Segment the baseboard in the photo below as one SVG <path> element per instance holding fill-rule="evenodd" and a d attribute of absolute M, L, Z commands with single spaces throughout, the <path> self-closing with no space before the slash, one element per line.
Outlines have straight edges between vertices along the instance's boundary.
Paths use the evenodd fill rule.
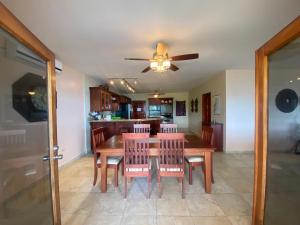
<path fill-rule="evenodd" d="M 59 169 L 62 169 L 68 166 L 75 161 L 80 159 L 81 158 L 87 154 L 81 153 L 83 154 L 77 155 L 79 156 L 76 156 L 70 160 L 66 162 L 63 164 L 59 165 Z"/>

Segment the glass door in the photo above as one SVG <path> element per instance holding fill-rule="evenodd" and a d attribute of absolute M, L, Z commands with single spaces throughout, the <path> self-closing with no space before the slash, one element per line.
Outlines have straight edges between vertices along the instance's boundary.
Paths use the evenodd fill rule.
<path fill-rule="evenodd" d="M 266 196 L 265 225 L 281 225 L 285 224 L 292 225 L 298 225 L 300 220 L 300 215 L 299 211 L 300 207 L 300 108 L 299 104 L 300 88 L 300 37 L 269 56 L 269 88 L 268 92 L 269 100 L 269 105 L 268 148 Z"/>
<path fill-rule="evenodd" d="M 300 107 L 299 103 L 300 89 L 300 16 L 299 16 L 284 28 L 256 51 L 256 92 L 255 147 L 255 165 L 254 188 L 252 225 L 298 225 L 300 220 L 299 208 L 300 204 L 300 118 Z"/>
<path fill-rule="evenodd" d="M 0 32 L 0 224 L 3 225 L 54 225 L 51 182 L 50 167 L 49 152 L 50 146 L 49 125 L 48 82 L 47 63 L 41 58 L 5 31 L 1 29 Z"/>

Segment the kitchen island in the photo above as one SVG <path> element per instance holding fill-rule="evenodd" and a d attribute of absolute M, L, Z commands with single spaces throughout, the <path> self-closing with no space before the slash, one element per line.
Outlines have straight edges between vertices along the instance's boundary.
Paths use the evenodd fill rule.
<path fill-rule="evenodd" d="M 144 119 L 123 119 L 103 120 L 90 120 L 89 123 L 90 121 L 91 130 L 96 128 L 103 127 L 105 128 L 105 132 L 104 134 L 105 140 L 106 140 L 115 135 L 122 134 L 120 133 L 127 132 L 133 132 L 133 124 L 137 124 L 142 123 L 150 124 L 150 132 L 151 134 L 155 134 L 159 132 L 161 119 L 159 118 L 146 118 Z"/>

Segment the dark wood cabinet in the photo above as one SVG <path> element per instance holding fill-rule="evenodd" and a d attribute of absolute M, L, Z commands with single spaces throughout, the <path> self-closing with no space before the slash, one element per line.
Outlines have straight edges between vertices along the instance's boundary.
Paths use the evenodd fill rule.
<path fill-rule="evenodd" d="M 102 112 L 103 111 L 110 111 L 112 108 L 112 97 L 110 92 L 106 90 L 105 90 L 101 87 L 90 87 L 90 111 Z"/>
<path fill-rule="evenodd" d="M 104 133 L 105 141 L 114 135 L 118 135 L 121 134 L 121 129 L 126 129 L 128 133 L 129 132 L 133 132 L 133 124 L 138 123 L 143 123 L 150 124 L 150 132 L 153 136 L 154 135 L 158 133 L 160 128 L 160 119 L 150 120 L 145 119 L 147 120 L 139 121 L 132 120 L 116 121 L 98 121 L 90 122 L 91 130 L 95 129 L 96 128 L 103 127 L 104 129 Z"/>
<path fill-rule="evenodd" d="M 219 123 L 213 123 L 210 125 L 206 125 L 209 127 L 212 127 L 213 129 L 214 145 L 215 149 L 216 147 L 216 152 L 223 152 L 223 124 Z M 205 125 L 203 125 L 202 127 L 207 126 Z"/>
<path fill-rule="evenodd" d="M 142 119 L 146 118 L 146 110 L 145 112 L 146 106 L 146 102 L 144 101 L 132 101 L 132 110 L 133 108 L 132 114 L 132 118 L 135 119 Z"/>

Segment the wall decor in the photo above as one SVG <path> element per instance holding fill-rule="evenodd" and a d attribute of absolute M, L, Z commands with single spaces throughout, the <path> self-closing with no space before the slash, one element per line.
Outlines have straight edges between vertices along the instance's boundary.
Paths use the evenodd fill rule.
<path fill-rule="evenodd" d="M 194 104 L 194 109 L 195 107 L 194 111 L 197 112 L 198 112 L 198 99 L 196 97 Z"/>
<path fill-rule="evenodd" d="M 13 104 L 13 108 L 29 122 L 34 122 L 45 121 L 48 119 L 47 84 L 47 80 L 42 78 L 42 76 L 30 73 L 27 73 L 19 79 L 12 84 Z"/>
<path fill-rule="evenodd" d="M 280 91 L 279 91 L 276 97 L 276 100 L 275 100 L 277 108 L 282 112 L 287 113 L 289 113 L 294 111 L 298 105 L 298 96 L 296 92 L 294 90 L 290 89 L 284 89 Z"/>
<path fill-rule="evenodd" d="M 186 116 L 186 102 L 184 101 L 176 101 L 176 116 Z"/>
<path fill-rule="evenodd" d="M 191 112 L 194 112 L 194 100 L 192 98 L 190 105 L 191 103 Z"/>
<path fill-rule="evenodd" d="M 221 113 L 221 96 L 219 95 L 215 95 L 213 98 L 213 114 L 216 115 L 220 115 Z"/>

